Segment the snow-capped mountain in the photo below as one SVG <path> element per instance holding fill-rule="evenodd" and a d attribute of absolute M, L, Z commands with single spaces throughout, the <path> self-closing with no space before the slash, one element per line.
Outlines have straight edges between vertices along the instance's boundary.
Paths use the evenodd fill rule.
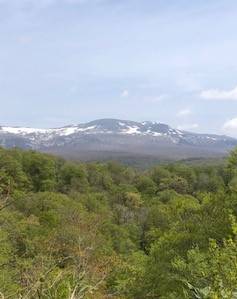
<path fill-rule="evenodd" d="M 6 147 L 16 147 L 40 150 L 81 158 L 89 159 L 92 152 L 96 159 L 97 153 L 116 153 L 123 154 L 127 153 L 132 154 L 136 154 L 149 155 L 166 158 L 188 158 L 188 157 L 224 155 L 231 149 L 237 145 L 237 140 L 226 136 L 213 135 L 209 134 L 198 134 L 174 129 L 165 124 L 147 121 L 143 122 L 139 122 L 110 119 L 102 119 L 82 124 L 66 126 L 61 128 L 47 129 L 41 129 L 21 127 L 10 127 L 4 126 L 0 127 L 0 145 Z"/>

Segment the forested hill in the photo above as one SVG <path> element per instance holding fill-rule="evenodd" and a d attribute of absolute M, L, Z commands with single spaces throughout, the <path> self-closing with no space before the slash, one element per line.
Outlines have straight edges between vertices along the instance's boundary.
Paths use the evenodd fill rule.
<path fill-rule="evenodd" d="M 196 298 L 227 299 L 237 298 L 237 150 L 231 154 L 226 164 L 220 165 L 202 165 L 172 164 L 164 166 L 158 166 L 143 172 L 114 163 L 89 163 L 85 164 L 67 161 L 51 156 L 32 151 L 10 150 L 0 149 L 0 298 L 49 299 L 104 299 L 108 298 L 121 299 L 175 299 Z"/>

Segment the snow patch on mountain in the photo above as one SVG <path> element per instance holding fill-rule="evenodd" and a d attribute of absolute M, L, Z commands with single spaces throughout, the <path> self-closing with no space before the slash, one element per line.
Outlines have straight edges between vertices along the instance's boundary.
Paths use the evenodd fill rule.
<path fill-rule="evenodd" d="M 138 122 L 122 120 L 108 119 L 102 119 L 83 124 L 71 125 L 59 128 L 44 129 L 21 127 L 16 127 L 4 126 L 0 127 L 0 140 L 1 144 L 5 144 L 6 140 L 10 140 L 22 138 L 24 143 L 33 148 L 37 148 L 55 146 L 61 146 L 83 139 L 84 136 L 88 136 L 111 135 L 125 138 L 125 136 L 134 136 L 134 138 L 153 138 L 157 142 L 164 142 L 172 144 L 185 144 L 205 146 L 208 145 L 214 145 L 224 143 L 227 145 L 236 144 L 236 140 L 232 138 L 225 136 L 192 133 L 171 128 L 171 127 L 165 124 L 150 121 Z"/>
<path fill-rule="evenodd" d="M 51 130 L 43 129 L 30 128 L 24 127 L 1 127 L 1 131 L 6 133 L 15 134 L 27 135 L 30 134 L 35 134 L 39 133 L 44 134 Z"/>
<path fill-rule="evenodd" d="M 141 134 L 141 132 L 140 132 L 138 127 L 129 127 L 129 125 L 126 129 L 122 130 L 122 133 L 125 134 L 130 134 L 128 135 L 133 134 Z"/>

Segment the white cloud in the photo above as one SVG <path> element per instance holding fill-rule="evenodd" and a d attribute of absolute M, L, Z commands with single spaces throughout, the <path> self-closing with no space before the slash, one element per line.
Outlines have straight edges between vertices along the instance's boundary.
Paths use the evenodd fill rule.
<path fill-rule="evenodd" d="M 122 91 L 121 96 L 121 97 L 126 98 L 129 96 L 129 91 L 125 89 L 125 90 Z"/>
<path fill-rule="evenodd" d="M 230 90 L 223 90 L 215 89 L 205 90 L 200 93 L 201 98 L 209 100 L 233 100 L 233 101 L 237 100 L 237 85 L 236 87 Z"/>
<path fill-rule="evenodd" d="M 231 119 L 225 122 L 223 126 L 223 131 L 228 134 L 232 135 L 236 137 L 237 135 L 237 117 L 232 119 Z"/>
<path fill-rule="evenodd" d="M 184 109 L 183 109 L 179 111 L 178 110 L 177 116 L 180 117 L 188 116 L 193 113 L 192 112 L 190 109 L 186 108 Z"/>
<path fill-rule="evenodd" d="M 177 128 L 180 130 L 189 130 L 196 129 L 200 126 L 196 123 L 192 123 L 190 124 L 183 124 L 178 126 Z"/>

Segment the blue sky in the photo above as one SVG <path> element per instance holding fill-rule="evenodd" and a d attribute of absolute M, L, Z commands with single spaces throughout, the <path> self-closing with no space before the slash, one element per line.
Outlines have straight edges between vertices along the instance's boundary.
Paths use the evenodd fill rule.
<path fill-rule="evenodd" d="M 160 121 L 179 128 L 199 132 L 210 132 L 237 136 L 237 0 L 231 0 L 51 0 L 0 0 L 0 124 L 41 127 L 55 127 L 73 123 L 78 123 L 100 118 L 117 118 L 141 121 L 146 120 Z"/>

